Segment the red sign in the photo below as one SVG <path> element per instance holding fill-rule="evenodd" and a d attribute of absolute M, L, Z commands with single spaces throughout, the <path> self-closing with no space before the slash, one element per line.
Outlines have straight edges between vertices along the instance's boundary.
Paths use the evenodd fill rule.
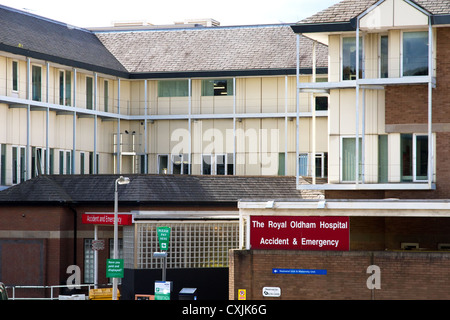
<path fill-rule="evenodd" d="M 349 217 L 315 217 L 310 216 L 306 217 L 298 216 L 251 216 L 250 221 L 250 244 L 252 249 L 268 249 L 291 250 L 322 250 L 345 251 L 349 251 Z"/>
<path fill-rule="evenodd" d="M 85 224 L 110 225 L 114 225 L 114 214 L 96 213 L 87 213 L 82 215 L 82 223 Z M 118 214 L 118 225 L 132 225 L 132 215 L 130 214 Z"/>

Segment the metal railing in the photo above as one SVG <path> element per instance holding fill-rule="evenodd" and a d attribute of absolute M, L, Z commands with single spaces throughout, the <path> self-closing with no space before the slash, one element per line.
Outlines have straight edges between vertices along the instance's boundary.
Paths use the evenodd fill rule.
<path fill-rule="evenodd" d="M 78 287 L 87 287 L 87 289 L 86 300 L 89 296 L 89 292 L 91 288 L 95 288 L 95 284 L 81 284 L 79 285 L 63 285 L 41 286 L 6 286 L 7 290 L 8 288 L 12 294 L 9 298 L 11 300 L 60 300 L 60 294 L 56 297 L 54 296 L 55 290 L 53 289 L 67 288 L 75 286 Z M 28 298 L 20 297 L 16 297 L 16 290 L 19 290 L 17 289 L 23 290 L 38 289 L 47 290 L 45 289 L 50 289 L 50 297 L 32 297 Z"/>

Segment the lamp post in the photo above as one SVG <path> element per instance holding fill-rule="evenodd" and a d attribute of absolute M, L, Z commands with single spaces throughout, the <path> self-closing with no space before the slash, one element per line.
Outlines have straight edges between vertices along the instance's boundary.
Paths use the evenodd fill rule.
<path fill-rule="evenodd" d="M 127 177 L 120 176 L 119 178 L 115 180 L 114 206 L 114 248 L 113 257 L 114 259 L 118 259 L 118 185 L 121 185 L 128 184 L 131 180 Z M 117 296 L 118 278 L 114 277 L 113 280 L 113 293 L 112 300 L 117 300 Z"/>

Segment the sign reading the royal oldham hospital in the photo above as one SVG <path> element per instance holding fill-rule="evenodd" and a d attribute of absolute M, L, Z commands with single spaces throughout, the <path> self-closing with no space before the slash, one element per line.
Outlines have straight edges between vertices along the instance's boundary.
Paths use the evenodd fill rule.
<path fill-rule="evenodd" d="M 315 217 L 309 216 L 305 217 L 299 216 L 251 216 L 250 221 L 250 243 L 252 249 L 270 249 L 293 250 L 322 250 L 345 251 L 349 250 L 349 217 Z"/>

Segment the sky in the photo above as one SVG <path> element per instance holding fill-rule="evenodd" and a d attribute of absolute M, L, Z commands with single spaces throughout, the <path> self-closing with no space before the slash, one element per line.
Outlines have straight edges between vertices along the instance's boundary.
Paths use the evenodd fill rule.
<path fill-rule="evenodd" d="M 220 26 L 284 23 L 293 23 L 308 17 L 340 1 L 341 0 L 229 0 L 225 1 L 209 0 L 85 0 L 70 1 L 40 0 L 0 0 L 0 4 L 65 23 L 78 27 L 100 27 L 109 26 L 118 21 L 144 21 L 156 25 L 165 25 L 190 19 L 198 19 L 211 18 L 220 22 Z"/>

